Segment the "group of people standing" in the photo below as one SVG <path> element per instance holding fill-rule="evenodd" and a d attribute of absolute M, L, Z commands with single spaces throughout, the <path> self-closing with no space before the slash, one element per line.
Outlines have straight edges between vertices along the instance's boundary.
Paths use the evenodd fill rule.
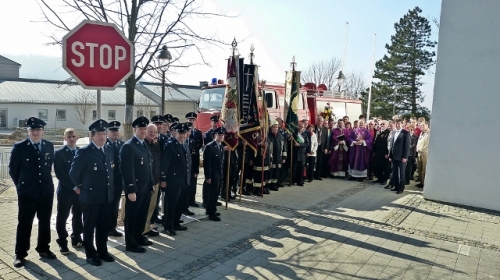
<path fill-rule="evenodd" d="M 46 122 L 33 116 L 27 120 L 28 138 L 14 144 L 9 164 L 9 173 L 16 187 L 19 207 L 14 266 L 22 267 L 28 254 L 32 226 L 35 215 L 38 219 L 38 237 L 36 250 L 42 258 L 55 259 L 56 255 L 50 249 L 50 221 L 53 207 L 54 185 L 51 173 L 53 165 L 58 182 L 56 228 L 60 253 L 64 255 L 70 253 L 67 238 L 71 238 L 71 245 L 76 248 L 84 247 L 87 263 L 100 267 L 102 261 L 113 262 L 115 258 L 107 251 L 107 241 L 109 236 L 119 237 L 124 235 L 116 229 L 121 199 L 124 193 L 124 203 L 121 214 L 123 219 L 126 251 L 137 253 L 147 252 L 145 247 L 153 244 L 147 236 L 159 236 L 154 223 L 161 222 L 167 235 L 173 236 L 188 229 L 182 225 L 181 214 L 194 215 L 188 208 L 199 206 L 195 201 L 197 179 L 200 163 L 200 151 L 203 146 L 203 133 L 195 127 L 196 113 L 192 112 L 185 115 L 187 122 L 179 122 L 178 118 L 169 115 L 152 117 L 151 121 L 142 116 L 132 122 L 133 136 L 125 142 L 119 139 L 120 121 L 109 122 L 99 119 L 89 126 L 89 144 L 80 148 L 76 146 L 79 134 L 71 127 L 64 131 L 65 145 L 54 151 L 53 143 L 42 138 Z M 222 179 L 223 152 L 222 143 L 225 132 L 223 128 L 213 130 L 214 140 L 206 144 L 204 157 L 204 171 L 205 177 L 203 202 L 210 220 L 221 221 L 216 208 L 219 183 Z M 65 223 L 72 212 L 72 234 L 68 234 Z M 160 219 L 160 199 L 163 213 Z"/>

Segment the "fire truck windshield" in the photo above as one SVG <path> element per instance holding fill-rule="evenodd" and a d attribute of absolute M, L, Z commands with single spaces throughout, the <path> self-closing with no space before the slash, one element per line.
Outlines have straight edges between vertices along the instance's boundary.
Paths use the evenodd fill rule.
<path fill-rule="evenodd" d="M 225 87 L 218 87 L 216 88 L 209 88 L 203 89 L 201 95 L 200 100 L 200 104 L 199 106 L 200 110 L 221 110 L 223 101 L 223 99 L 225 92 Z"/>

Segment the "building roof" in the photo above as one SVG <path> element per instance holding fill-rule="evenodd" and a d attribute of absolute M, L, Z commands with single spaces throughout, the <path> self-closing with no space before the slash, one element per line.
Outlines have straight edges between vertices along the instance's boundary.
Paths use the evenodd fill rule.
<path fill-rule="evenodd" d="M 170 84 L 165 84 L 165 101 L 190 101 L 194 102 L 198 101 L 201 95 L 201 87 L 199 86 L 184 85 Z M 137 89 L 144 93 L 147 96 L 152 95 L 156 95 L 161 101 L 162 86 L 160 83 L 140 82 L 137 87 Z M 153 99 L 156 97 L 152 96 L 149 98 Z"/>
<path fill-rule="evenodd" d="M 20 67 L 22 65 L 4 56 L 0 55 L 0 58 L 2 58 L 6 60 L 10 63 L 16 65 Z"/>
<path fill-rule="evenodd" d="M 0 79 L 0 103 L 39 103 L 52 104 L 75 104 L 75 98 L 77 98 L 87 91 L 91 93 L 96 91 L 83 89 L 79 84 L 62 81 L 45 80 L 33 79 Z M 160 106 L 161 102 L 161 84 L 141 82 L 137 84 L 135 91 L 135 105 L 143 105 Z M 166 85 L 166 101 L 197 101 L 201 94 L 201 89 L 197 86 L 173 85 Z M 126 98 L 126 90 L 125 86 L 120 86 L 111 91 L 105 90 L 102 91 L 101 100 L 103 105 L 124 105 Z"/>

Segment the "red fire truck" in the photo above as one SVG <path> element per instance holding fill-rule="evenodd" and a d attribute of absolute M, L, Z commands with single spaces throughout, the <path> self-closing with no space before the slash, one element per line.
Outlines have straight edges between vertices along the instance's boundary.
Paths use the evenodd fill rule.
<path fill-rule="evenodd" d="M 307 83 L 301 87 L 299 96 L 298 111 L 299 120 L 308 119 L 310 123 L 315 123 L 317 118 L 328 104 L 337 119 L 347 115 L 351 120 L 356 119 L 362 112 L 362 104 L 360 100 L 346 97 L 342 93 L 330 91 L 323 85 L 316 86 L 314 83 Z M 199 103 L 198 116 L 196 126 L 202 131 L 207 131 L 210 127 L 210 117 L 213 115 L 220 115 L 224 97 L 226 86 L 222 80 L 212 79 L 212 84 L 207 83 L 202 87 L 202 91 Z M 261 90 L 265 98 L 270 120 L 273 121 L 280 116 L 284 120 L 285 89 L 284 85 L 272 84 L 267 83 Z"/>

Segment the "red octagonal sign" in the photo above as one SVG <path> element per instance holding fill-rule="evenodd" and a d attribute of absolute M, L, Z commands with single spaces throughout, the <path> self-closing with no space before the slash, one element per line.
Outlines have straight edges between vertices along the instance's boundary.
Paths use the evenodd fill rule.
<path fill-rule="evenodd" d="M 63 68 L 74 78 L 78 81 L 81 86 L 87 89 L 101 89 L 110 90 L 114 89 L 133 73 L 133 60 L 134 50 L 133 46 L 130 42 L 118 29 L 114 24 L 85 20 L 66 35 L 63 39 Z"/>

